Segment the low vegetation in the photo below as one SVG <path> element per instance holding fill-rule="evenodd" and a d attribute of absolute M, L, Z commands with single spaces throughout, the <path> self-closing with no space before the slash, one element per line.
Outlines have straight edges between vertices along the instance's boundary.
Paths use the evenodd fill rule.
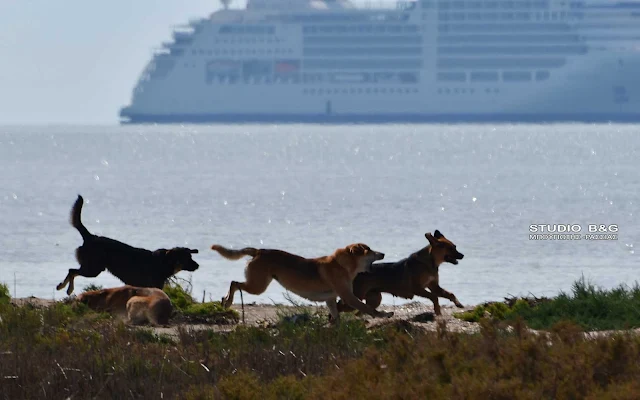
<path fill-rule="evenodd" d="M 498 302 L 488 303 L 478 306 L 472 311 L 456 314 L 458 318 L 469 321 L 477 322 L 484 318 L 512 321 L 518 318 L 523 318 L 532 329 L 548 329 L 555 324 L 561 321 L 571 321 L 586 330 L 614 330 L 636 328 L 640 327 L 640 288 L 637 283 L 632 288 L 622 284 L 616 288 L 608 290 L 600 288 L 586 281 L 584 277 L 574 283 L 570 294 L 562 293 L 551 299 L 508 299 L 505 303 Z"/>
<path fill-rule="evenodd" d="M 0 283 L 0 304 L 8 304 L 11 298 L 9 288 L 6 284 Z"/>
<path fill-rule="evenodd" d="M 640 336 L 627 332 L 592 338 L 584 337 L 582 324 L 561 318 L 550 326 L 549 334 L 537 334 L 526 328 L 530 320 L 522 316 L 553 303 L 561 297 L 531 303 L 521 299 L 502 306 L 485 305 L 480 317 L 480 332 L 475 334 L 451 333 L 443 322 L 431 333 L 407 321 L 395 321 L 372 329 L 363 320 L 347 314 L 339 327 L 329 326 L 326 315 L 298 305 L 282 309 L 276 322 L 263 328 L 238 324 L 232 332 L 222 333 L 211 330 L 192 330 L 184 325 L 177 328 L 177 336 L 161 336 L 150 328 L 134 328 L 91 311 L 82 304 L 60 302 L 45 308 L 0 303 L 0 399 L 61 398 L 294 399 L 363 398 L 498 399 L 554 398 L 561 399 L 635 399 L 640 391 Z M 575 287 L 570 299 L 576 298 L 578 292 L 610 306 L 617 304 L 599 290 L 586 285 Z M 168 288 L 172 299 L 190 299 L 176 308 L 217 307 L 194 302 L 188 291 Z M 548 308 L 575 315 L 575 306 Z M 636 289 L 627 289 L 624 295 L 617 293 L 628 300 Z M 611 311 L 614 316 L 627 316 L 625 312 Z M 595 306 L 580 306 L 587 310 Z"/>
<path fill-rule="evenodd" d="M 239 318 L 238 314 L 235 310 L 225 309 L 219 301 L 205 302 L 200 303 L 196 302 L 192 295 L 191 288 L 191 284 L 188 280 L 181 284 L 175 280 L 171 280 L 163 289 L 171 300 L 174 307 L 174 315 L 172 319 L 176 322 L 206 323 L 213 324 L 238 323 Z"/>

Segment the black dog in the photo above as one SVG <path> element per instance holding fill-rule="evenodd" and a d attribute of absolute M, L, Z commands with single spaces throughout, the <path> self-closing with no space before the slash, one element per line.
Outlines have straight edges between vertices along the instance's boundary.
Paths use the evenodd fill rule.
<path fill-rule="evenodd" d="M 458 307 L 463 307 L 454 294 L 443 289 L 439 284 L 439 266 L 445 262 L 456 265 L 465 256 L 457 251 L 456 245 L 437 230 L 432 234 L 427 232 L 425 236 L 430 244 L 406 258 L 394 263 L 374 263 L 371 268 L 371 272 L 364 272 L 357 275 L 353 282 L 353 293 L 361 300 L 366 300 L 366 304 L 376 309 L 382 301 L 382 293 L 388 293 L 401 298 L 412 299 L 415 295 L 430 299 L 434 303 L 434 315 L 441 315 L 438 297 L 449 299 Z M 340 300 L 338 307 L 339 312 L 352 311 L 350 306 Z"/>
<path fill-rule="evenodd" d="M 163 249 L 152 251 L 140 248 L 136 248 L 110 238 L 92 235 L 81 222 L 81 213 L 83 202 L 83 197 L 79 195 L 71 211 L 71 223 L 80 233 L 84 241 L 83 245 L 76 249 L 76 258 L 80 265 L 80 269 L 70 269 L 64 281 L 57 285 L 57 290 L 61 290 L 69 283 L 67 294 L 70 295 L 74 289 L 74 280 L 75 276 L 96 277 L 106 269 L 127 285 L 142 287 L 153 287 L 162 289 L 167 279 L 182 270 L 191 271 L 197 270 L 199 266 L 190 256 L 199 251 L 181 247 L 177 247 L 169 250 Z"/>

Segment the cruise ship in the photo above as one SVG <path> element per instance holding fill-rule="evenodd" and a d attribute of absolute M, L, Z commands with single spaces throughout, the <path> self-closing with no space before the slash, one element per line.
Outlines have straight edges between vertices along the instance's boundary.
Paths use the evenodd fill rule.
<path fill-rule="evenodd" d="M 172 40 L 157 48 L 134 88 L 130 104 L 119 111 L 122 123 L 305 122 L 346 122 L 487 121 L 540 122 L 553 121 L 640 121 L 640 1 L 596 0 L 421 0 L 379 4 L 351 2 L 347 0 L 248 0 L 245 8 L 231 8 L 228 0 L 224 0 L 221 8 L 209 16 L 175 28 Z"/>

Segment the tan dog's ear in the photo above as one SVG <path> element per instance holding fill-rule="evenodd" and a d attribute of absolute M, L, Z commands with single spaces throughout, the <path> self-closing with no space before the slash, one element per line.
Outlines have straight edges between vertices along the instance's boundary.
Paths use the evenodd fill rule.
<path fill-rule="evenodd" d="M 338 249 L 335 254 L 335 258 L 336 262 L 346 268 L 349 268 L 352 262 L 353 249 L 353 247 L 349 247 L 351 248 L 346 248 Z"/>
<path fill-rule="evenodd" d="M 435 238 L 438 239 L 442 238 L 445 236 L 441 234 L 439 230 L 435 230 L 434 235 Z"/>
<path fill-rule="evenodd" d="M 425 233 L 425 236 L 426 238 L 432 246 L 436 245 L 437 243 L 437 239 L 430 233 Z"/>
<path fill-rule="evenodd" d="M 350 253 L 357 256 L 366 254 L 367 251 L 370 250 L 369 247 L 364 244 L 360 243 L 352 245 L 349 248 Z"/>

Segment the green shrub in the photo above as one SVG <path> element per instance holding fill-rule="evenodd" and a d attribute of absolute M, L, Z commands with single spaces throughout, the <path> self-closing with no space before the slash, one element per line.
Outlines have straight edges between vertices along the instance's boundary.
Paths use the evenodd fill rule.
<path fill-rule="evenodd" d="M 562 321 L 571 321 L 587 330 L 610 330 L 635 328 L 640 327 L 640 288 L 637 283 L 632 287 L 621 285 L 613 289 L 607 290 L 599 288 L 582 278 L 572 284 L 571 294 L 562 293 L 551 299 L 519 299 L 515 301 L 509 301 L 510 305 L 500 302 L 486 303 L 466 312 L 453 314 L 457 318 L 472 322 L 478 322 L 484 318 L 512 321 L 519 317 L 524 319 L 531 328 L 538 329 L 549 329 L 555 324 Z"/>
<path fill-rule="evenodd" d="M 9 303 L 11 298 L 10 293 L 9 286 L 3 283 L 0 283 L 0 304 L 7 304 Z"/>
<path fill-rule="evenodd" d="M 183 311 L 191 305 L 195 303 L 190 291 L 185 290 L 182 286 L 174 282 L 170 282 L 164 286 L 163 291 L 167 294 L 171 301 L 174 307 L 178 310 Z"/>
<path fill-rule="evenodd" d="M 103 288 L 104 287 L 100 285 L 90 284 L 83 288 L 82 292 L 95 291 L 102 290 Z"/>

